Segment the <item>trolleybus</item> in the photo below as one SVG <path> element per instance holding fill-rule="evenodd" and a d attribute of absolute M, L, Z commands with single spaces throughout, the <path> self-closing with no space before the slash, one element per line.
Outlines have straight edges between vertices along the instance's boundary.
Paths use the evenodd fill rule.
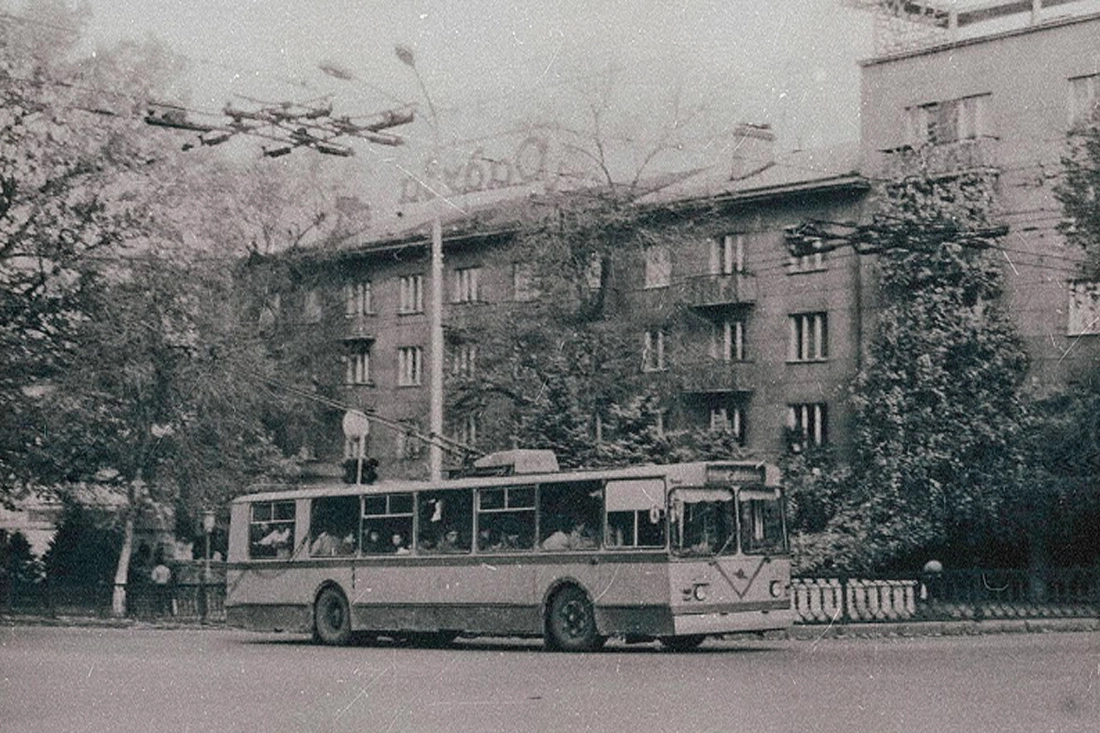
<path fill-rule="evenodd" d="M 229 624 L 259 631 L 298 631 L 329 645 L 348 643 L 356 634 L 448 641 L 460 635 L 541 636 L 549 648 L 570 651 L 592 650 L 614 635 L 629 642 L 657 640 L 676 650 L 695 647 L 708 636 L 784 629 L 792 623 L 789 557 L 779 473 L 774 467 L 752 462 L 728 461 L 643 466 L 611 470 L 559 471 L 552 452 L 513 451 L 481 459 L 478 475 L 429 482 L 388 482 L 268 491 L 241 496 L 232 502 L 227 568 L 226 610 Z"/>

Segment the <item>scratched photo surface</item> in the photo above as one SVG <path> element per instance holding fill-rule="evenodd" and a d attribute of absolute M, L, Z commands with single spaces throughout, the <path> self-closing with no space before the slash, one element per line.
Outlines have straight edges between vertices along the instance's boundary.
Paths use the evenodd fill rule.
<path fill-rule="evenodd" d="M 334 0 L 0 0 L 0 729 L 17 731 L 742 731 L 1093 731 L 1100 715 L 1100 176 L 1100 0 L 546 0 L 536 3 Z"/>

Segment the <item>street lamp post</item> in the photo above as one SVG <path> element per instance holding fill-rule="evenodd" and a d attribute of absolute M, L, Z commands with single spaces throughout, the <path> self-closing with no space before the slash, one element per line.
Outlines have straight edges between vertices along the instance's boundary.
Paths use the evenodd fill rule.
<path fill-rule="evenodd" d="M 204 564 L 201 582 L 201 599 L 200 620 L 205 623 L 208 611 L 207 587 L 210 581 L 210 569 L 211 553 L 210 549 L 211 539 L 211 535 L 215 526 L 215 511 L 208 509 L 203 512 L 202 521 L 205 542 L 204 547 Z"/>
<path fill-rule="evenodd" d="M 429 351 L 429 432 L 431 440 L 429 444 L 429 477 L 433 482 L 442 479 L 442 448 L 440 441 L 443 431 L 443 350 L 444 346 L 442 322 L 443 257 L 439 167 L 440 145 L 439 120 L 431 97 L 416 65 L 413 51 L 406 46 L 399 45 L 394 48 L 398 59 L 413 70 L 423 96 L 428 105 L 432 119 L 433 137 L 432 185 L 431 262 L 430 274 Z"/>

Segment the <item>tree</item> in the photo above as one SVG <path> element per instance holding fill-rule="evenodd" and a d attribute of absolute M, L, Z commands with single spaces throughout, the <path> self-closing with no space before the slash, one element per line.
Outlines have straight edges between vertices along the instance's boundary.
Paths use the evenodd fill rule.
<path fill-rule="evenodd" d="M 1081 267 L 1081 278 L 1100 279 L 1100 200 L 1100 126 L 1095 123 L 1072 130 L 1068 139 L 1066 154 L 1062 158 L 1064 176 L 1055 188 L 1056 197 L 1063 208 L 1063 220 L 1059 225 L 1059 229 L 1070 244 L 1079 247 L 1086 258 Z"/>
<path fill-rule="evenodd" d="M 835 538 L 848 537 L 837 545 L 835 559 L 854 570 L 912 562 L 931 553 L 972 557 L 1002 536 L 1007 509 L 1022 491 L 1022 442 L 1027 416 L 1020 389 L 1028 364 L 1020 339 L 999 306 L 1000 272 L 987 248 L 996 242 L 972 233 L 991 231 L 992 187 L 984 176 L 965 174 L 947 179 L 915 175 L 885 186 L 880 209 L 869 229 L 871 242 L 880 249 L 882 305 L 866 362 L 853 385 L 854 430 L 851 487 L 824 531 Z"/>

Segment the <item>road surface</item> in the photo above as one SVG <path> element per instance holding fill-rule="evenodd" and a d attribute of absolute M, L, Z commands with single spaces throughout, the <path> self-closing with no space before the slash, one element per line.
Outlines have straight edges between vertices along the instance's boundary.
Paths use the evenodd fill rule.
<path fill-rule="evenodd" d="M 859 732 L 987 731 L 1031 733 L 1100 732 L 1100 633 L 1011 634 L 965 637 L 826 639 L 818 641 L 710 641 L 694 653 L 671 653 L 653 645 L 633 646 L 611 643 L 603 652 L 577 655 L 544 652 L 537 641 L 461 640 L 448 650 L 384 645 L 323 648 L 296 637 L 257 635 L 221 629 L 83 628 L 16 625 L 3 629 L 0 645 L 0 730 L 23 733 L 79 731 L 183 733 L 194 731 L 295 733 L 299 731 L 414 732 L 607 731 L 617 733 L 740 731 Z"/>

